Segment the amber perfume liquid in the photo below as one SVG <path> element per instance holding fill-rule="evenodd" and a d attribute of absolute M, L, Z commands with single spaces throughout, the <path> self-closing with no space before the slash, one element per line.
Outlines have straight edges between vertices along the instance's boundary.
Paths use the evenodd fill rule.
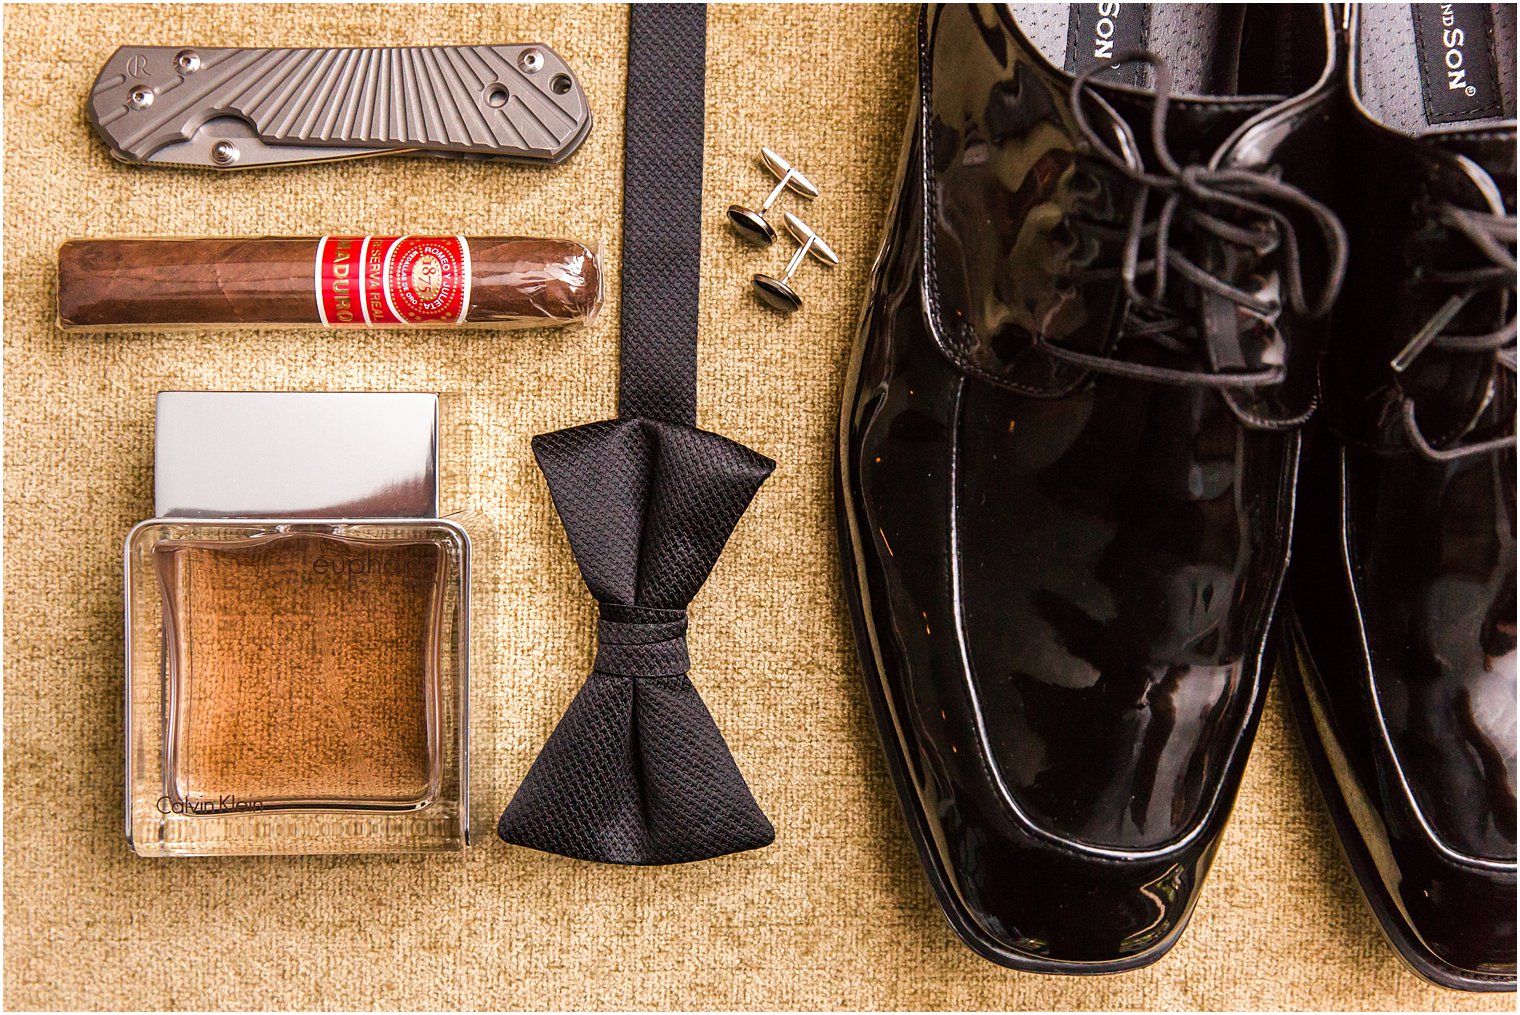
<path fill-rule="evenodd" d="M 167 764 L 171 796 L 202 811 L 226 805 L 264 808 L 339 807 L 417 808 L 433 799 L 439 779 L 437 688 L 444 568 L 442 547 L 428 541 L 351 539 L 322 533 L 271 534 L 243 541 L 177 540 L 155 545 L 153 556 L 164 601 L 165 636 L 169 641 Z"/>
<path fill-rule="evenodd" d="M 155 520 L 136 528 L 127 543 L 129 650 L 129 837 L 138 853 L 161 855 L 216 853 L 401 851 L 462 848 L 466 838 L 465 744 L 468 541 L 462 530 L 446 520 L 347 523 Z"/>

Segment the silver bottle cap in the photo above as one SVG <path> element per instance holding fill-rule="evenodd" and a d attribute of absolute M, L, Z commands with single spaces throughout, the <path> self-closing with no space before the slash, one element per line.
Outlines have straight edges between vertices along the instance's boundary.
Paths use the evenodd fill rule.
<path fill-rule="evenodd" d="M 156 403 L 155 510 L 156 517 L 234 517 L 389 518 L 438 517 L 438 397 L 431 393 L 159 392 Z"/>

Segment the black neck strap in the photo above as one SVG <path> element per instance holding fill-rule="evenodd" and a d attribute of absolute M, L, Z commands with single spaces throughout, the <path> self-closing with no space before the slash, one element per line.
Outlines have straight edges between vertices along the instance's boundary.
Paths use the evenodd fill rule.
<path fill-rule="evenodd" d="M 635 4 L 631 10 L 627 108 L 619 419 L 572 427 L 534 437 L 534 451 L 586 584 L 599 604 L 598 649 L 593 669 L 502 815 L 497 832 L 506 842 L 601 862 L 640 864 L 682 863 L 765 846 L 775 831 L 756 802 L 688 674 L 686 608 L 706 580 L 734 527 L 776 463 L 720 435 L 695 428 L 705 37 L 703 6 Z"/>
<path fill-rule="evenodd" d="M 643 417 L 694 426 L 696 417 L 696 350 L 699 294 L 706 25 L 706 5 L 637 3 L 631 7 L 625 145 L 619 416 L 627 418 Z"/>

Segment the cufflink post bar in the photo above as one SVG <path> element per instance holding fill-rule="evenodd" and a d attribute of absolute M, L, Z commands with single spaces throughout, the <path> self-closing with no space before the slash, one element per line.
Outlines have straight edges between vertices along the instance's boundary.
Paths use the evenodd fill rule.
<path fill-rule="evenodd" d="M 810 256 L 831 267 L 839 263 L 839 257 L 832 249 L 811 227 L 788 211 L 784 216 L 787 229 L 799 245 L 780 278 L 761 273 L 753 275 L 753 283 L 760 298 L 770 306 L 785 313 L 791 313 L 801 308 L 802 300 L 789 284 L 792 276 L 804 260 Z"/>
<path fill-rule="evenodd" d="M 752 242 L 763 245 L 772 243 L 776 236 L 776 231 L 765 218 L 765 214 L 783 191 L 790 190 L 809 200 L 818 197 L 818 188 L 800 172 L 779 155 L 768 148 L 761 147 L 761 162 L 779 181 L 764 200 L 758 210 L 735 204 L 729 206 L 727 212 L 731 225 L 739 235 Z"/>

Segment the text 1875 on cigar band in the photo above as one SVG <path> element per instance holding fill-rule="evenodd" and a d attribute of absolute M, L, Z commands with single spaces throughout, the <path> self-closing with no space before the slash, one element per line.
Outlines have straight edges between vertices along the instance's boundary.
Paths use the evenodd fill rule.
<path fill-rule="evenodd" d="M 462 324 L 468 312 L 471 281 L 469 246 L 464 236 L 429 237 L 325 236 L 317 244 L 314 269 L 315 293 L 319 318 L 324 325 L 357 327 L 435 323 Z"/>

